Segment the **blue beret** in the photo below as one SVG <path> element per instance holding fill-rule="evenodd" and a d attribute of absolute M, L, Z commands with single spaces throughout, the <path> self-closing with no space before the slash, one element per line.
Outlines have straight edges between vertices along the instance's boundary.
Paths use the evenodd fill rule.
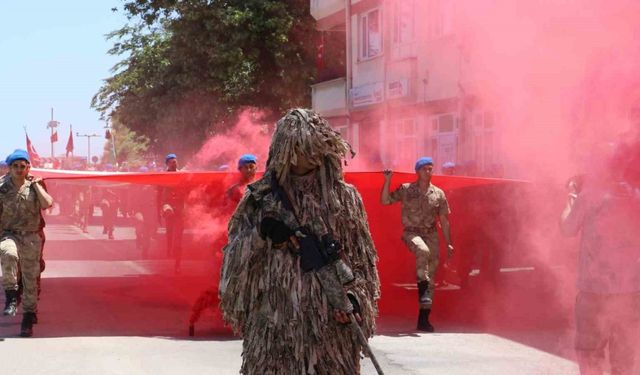
<path fill-rule="evenodd" d="M 418 159 L 415 164 L 415 171 L 419 171 L 418 170 L 426 165 L 433 165 L 433 159 L 430 157 L 422 157 Z"/>
<path fill-rule="evenodd" d="M 251 154 L 243 154 L 238 161 L 238 169 L 239 169 L 245 165 L 250 163 L 257 164 L 257 159 L 255 155 Z"/>
<path fill-rule="evenodd" d="M 450 161 L 443 163 L 442 167 L 445 168 L 455 168 L 455 163 Z"/>
<path fill-rule="evenodd" d="M 174 153 L 170 153 L 166 155 L 165 159 L 165 163 L 166 163 L 170 160 L 173 159 L 177 159 L 176 153 L 175 155 Z"/>
<path fill-rule="evenodd" d="M 24 160 L 28 163 L 30 164 L 30 161 L 29 156 L 27 151 L 22 149 L 17 149 L 7 157 L 6 160 L 7 165 L 11 165 L 14 162 L 18 160 Z"/>

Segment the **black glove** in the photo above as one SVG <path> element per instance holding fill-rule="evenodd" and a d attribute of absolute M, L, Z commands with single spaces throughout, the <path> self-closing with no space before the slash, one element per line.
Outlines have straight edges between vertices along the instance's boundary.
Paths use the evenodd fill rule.
<path fill-rule="evenodd" d="M 285 224 L 281 221 L 270 217 L 266 217 L 261 221 L 260 226 L 260 234 L 262 238 L 269 238 L 272 240 L 273 244 L 278 245 L 288 241 L 289 237 L 293 234 L 292 230 Z"/>

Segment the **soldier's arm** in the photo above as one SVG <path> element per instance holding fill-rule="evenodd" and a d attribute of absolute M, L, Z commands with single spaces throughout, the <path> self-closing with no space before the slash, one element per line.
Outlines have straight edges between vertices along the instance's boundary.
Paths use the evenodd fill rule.
<path fill-rule="evenodd" d="M 392 171 L 390 170 L 384 170 L 383 172 L 384 178 L 384 182 L 383 187 L 381 193 L 381 202 L 384 206 L 385 205 L 391 204 L 389 189 L 392 175 Z"/>
<path fill-rule="evenodd" d="M 450 210 L 446 197 L 443 192 L 440 204 L 439 213 L 439 219 L 440 223 L 446 243 L 448 256 L 451 257 L 454 249 L 451 238 L 451 234 L 449 218 Z"/>
<path fill-rule="evenodd" d="M 392 170 L 384 170 L 384 175 L 385 179 L 381 193 L 381 198 L 380 200 L 383 205 L 389 205 L 401 200 L 404 193 L 405 185 L 400 185 L 397 189 L 392 192 L 389 192 L 390 188 L 390 184 L 392 175 Z"/>
<path fill-rule="evenodd" d="M 583 207 L 585 202 L 575 192 L 571 192 L 568 197 L 566 205 L 560 217 L 560 228 L 564 235 L 571 236 L 576 235 L 580 229 L 582 225 L 584 209 Z"/>
<path fill-rule="evenodd" d="M 46 209 L 50 208 L 53 204 L 53 199 L 46 190 L 43 185 L 43 180 L 40 178 L 34 178 L 33 183 L 34 188 L 38 198 L 41 208 L 42 209 Z"/>
<path fill-rule="evenodd" d="M 453 249 L 454 249 L 452 244 L 450 230 L 450 223 L 448 218 L 448 214 L 444 214 L 446 215 L 440 215 L 440 218 L 439 216 L 441 226 L 445 240 L 447 245 L 447 249 L 448 255 L 450 258 L 453 254 Z"/>

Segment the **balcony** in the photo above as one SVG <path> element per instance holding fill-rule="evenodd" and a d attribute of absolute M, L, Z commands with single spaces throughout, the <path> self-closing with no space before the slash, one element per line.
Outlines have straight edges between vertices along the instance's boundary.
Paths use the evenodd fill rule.
<path fill-rule="evenodd" d="M 336 19 L 329 23 L 344 23 L 344 14 L 340 15 L 344 11 L 345 0 L 310 0 L 310 12 L 312 16 L 318 21 L 324 21 L 321 23 L 325 23 L 330 20 L 335 18 Z M 337 25 L 329 25 L 334 27 Z"/>
<path fill-rule="evenodd" d="M 333 80 L 321 82 L 314 85 L 312 85 L 312 106 L 314 110 L 323 116 L 328 117 L 341 116 L 346 115 L 346 79 L 342 77 Z"/>

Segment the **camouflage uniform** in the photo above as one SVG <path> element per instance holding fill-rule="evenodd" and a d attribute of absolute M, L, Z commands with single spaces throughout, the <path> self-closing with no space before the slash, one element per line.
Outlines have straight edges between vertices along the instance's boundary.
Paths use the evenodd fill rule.
<path fill-rule="evenodd" d="M 3 231 L 0 241 L 0 259 L 2 263 L 3 279 L 3 289 L 8 290 L 18 290 L 18 261 L 20 266 L 24 288 L 22 297 L 23 311 L 33 313 L 37 312 L 37 279 L 40 273 L 40 261 L 42 246 L 42 238 L 40 234 L 43 221 L 41 214 L 41 205 L 31 181 L 27 180 L 22 188 L 18 190 L 9 176 L 6 175 L 0 179 L 0 202 L 2 206 L 2 211 L 0 219 L 0 225 Z"/>
<path fill-rule="evenodd" d="M 225 206 L 229 206 L 236 205 L 241 200 L 247 185 L 247 184 L 239 182 L 233 185 L 226 190 L 225 195 L 225 203 L 224 201 Z"/>
<path fill-rule="evenodd" d="M 175 270 L 179 272 L 182 253 L 182 242 L 184 230 L 184 214 L 185 208 L 186 192 L 177 187 L 173 188 L 165 188 L 160 191 L 160 208 L 165 215 L 165 222 L 167 246 L 167 255 L 175 257 Z M 165 210 L 169 208 L 173 211 L 168 215 Z"/>
<path fill-rule="evenodd" d="M 416 258 L 416 275 L 418 283 L 425 281 L 429 282 L 428 292 L 430 300 L 433 300 L 435 274 L 439 260 L 439 239 L 436 226 L 436 217 L 440 215 L 446 215 L 450 213 L 449 206 L 444 192 L 432 183 L 426 193 L 420 191 L 418 182 L 403 184 L 390 194 L 391 202 L 402 202 L 402 222 L 404 229 L 402 238 Z M 421 302 L 421 308 L 431 308 L 431 303 Z"/>
<path fill-rule="evenodd" d="M 136 248 L 141 251 L 143 258 L 147 258 L 151 245 L 151 240 L 154 236 L 157 230 L 157 208 L 154 202 L 150 202 L 148 198 L 157 193 L 153 186 L 143 185 L 145 186 L 137 186 L 133 188 L 131 203 L 136 237 Z"/>
<path fill-rule="evenodd" d="M 103 234 L 107 234 L 109 239 L 113 239 L 115 237 L 113 235 L 116 221 L 117 219 L 118 206 L 119 202 L 117 194 L 111 189 L 107 188 L 103 193 L 102 198 L 100 202 L 100 206 L 102 211 L 103 229 Z"/>
<path fill-rule="evenodd" d="M 278 218 L 290 228 L 297 228 L 299 224 L 311 229 L 317 236 L 329 233 L 342 244 L 341 258 L 353 271 L 355 279 L 343 288 L 358 299 L 363 320 L 362 328 L 367 338 L 374 333 L 379 293 L 379 281 L 376 268 L 377 255 L 369 231 L 366 214 L 360 196 L 353 186 L 346 184 L 342 178 L 341 161 L 349 147 L 319 116 L 308 110 L 292 110 L 279 122 L 271 144 L 267 171 L 261 179 L 250 185 L 229 223 L 229 243 L 224 249 L 223 267 L 220 283 L 220 305 L 225 321 L 243 336 L 243 353 L 242 374 L 287 375 L 317 374 L 322 375 L 352 375 L 360 373 L 361 344 L 353 336 L 350 328 L 336 321 L 330 301 L 336 299 L 321 281 L 320 272 L 302 272 L 298 252 L 289 242 L 276 247 L 269 238 L 260 235 L 261 222 L 266 218 Z M 321 166 L 305 176 L 289 176 L 290 160 L 303 152 Z M 285 208 L 272 189 L 272 181 L 277 178 L 279 184 L 289 195 L 297 216 Z"/>
<path fill-rule="evenodd" d="M 561 222 L 562 228 L 566 234 L 573 235 L 581 231 L 577 286 L 578 290 L 575 307 L 576 329 L 575 345 L 581 369 L 586 368 L 602 372 L 604 368 L 605 350 L 608 345 L 612 374 L 638 374 L 633 370 L 640 334 L 640 240 L 637 227 L 640 220 L 640 189 L 625 183 L 615 184 L 605 184 L 589 181 L 578 196 L 572 195 Z"/>

